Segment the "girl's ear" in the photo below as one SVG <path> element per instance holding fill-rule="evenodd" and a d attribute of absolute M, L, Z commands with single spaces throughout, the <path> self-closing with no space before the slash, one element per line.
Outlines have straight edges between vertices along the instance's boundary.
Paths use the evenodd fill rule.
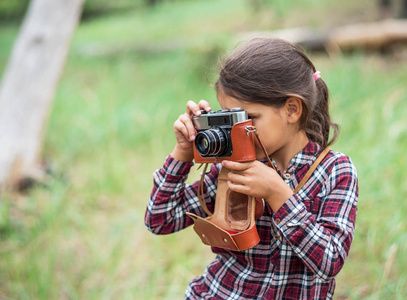
<path fill-rule="evenodd" d="M 287 115 L 287 119 L 289 123 L 297 123 L 300 118 L 302 114 L 302 100 L 296 97 L 290 97 L 286 100 L 285 107 L 286 113 Z"/>

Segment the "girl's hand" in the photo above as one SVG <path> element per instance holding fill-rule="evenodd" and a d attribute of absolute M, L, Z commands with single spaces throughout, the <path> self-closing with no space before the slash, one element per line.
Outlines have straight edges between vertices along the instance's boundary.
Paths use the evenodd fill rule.
<path fill-rule="evenodd" d="M 228 185 L 231 190 L 240 193 L 260 198 L 264 198 L 269 204 L 275 213 L 293 194 L 291 189 L 278 174 L 277 172 L 268 166 L 258 161 L 254 161 L 241 163 L 230 161 L 223 161 L 222 165 L 227 168 L 230 169 Z"/>
<path fill-rule="evenodd" d="M 186 113 L 183 114 L 175 121 L 173 126 L 176 139 L 176 145 L 171 155 L 173 157 L 179 160 L 187 162 L 191 162 L 193 159 L 193 142 L 197 133 L 193 124 L 192 119 L 195 116 L 201 116 L 201 110 L 204 110 L 208 112 L 212 110 L 208 102 L 202 99 L 198 104 L 192 101 L 187 101 Z"/>

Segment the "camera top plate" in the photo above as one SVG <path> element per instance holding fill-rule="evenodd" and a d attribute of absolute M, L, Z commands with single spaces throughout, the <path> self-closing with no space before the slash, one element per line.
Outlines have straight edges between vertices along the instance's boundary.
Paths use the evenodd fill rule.
<path fill-rule="evenodd" d="M 231 128 L 235 124 L 239 122 L 244 121 L 248 119 L 248 115 L 246 111 L 239 107 L 237 107 L 230 110 L 220 110 L 207 112 L 202 110 L 201 112 L 201 116 L 198 117 L 194 116 L 193 121 L 194 125 L 197 130 L 204 130 L 209 129 L 213 127 L 226 127 Z"/>

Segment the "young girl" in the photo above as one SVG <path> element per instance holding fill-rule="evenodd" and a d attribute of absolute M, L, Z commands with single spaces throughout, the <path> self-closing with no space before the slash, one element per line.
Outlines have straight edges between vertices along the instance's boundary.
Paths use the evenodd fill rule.
<path fill-rule="evenodd" d="M 335 277 L 341 269 L 349 252 L 354 233 L 357 207 L 358 185 L 356 170 L 349 157 L 334 151 L 329 152 L 300 191 L 294 195 L 293 191 L 320 153 L 337 138 L 337 126 L 330 119 L 328 108 L 328 90 L 322 78 L 309 59 L 299 49 L 287 42 L 279 39 L 258 38 L 241 45 L 222 62 L 219 77 L 215 85 L 218 101 L 223 110 L 240 107 L 247 111 L 277 171 L 270 167 L 260 146 L 255 143 L 257 160 L 243 163 L 224 161 L 220 164 L 213 164 L 205 177 L 205 200 L 209 209 L 213 211 L 219 171 L 222 166 L 232 170 L 229 174 L 228 186 L 233 191 L 264 199 L 266 204 L 263 215 L 255 221 L 261 241 L 254 247 L 245 251 L 237 252 L 212 247 L 217 258 L 207 266 L 204 274 L 193 279 L 186 290 L 185 299 L 332 299 L 335 286 Z M 163 167 L 154 173 L 154 186 L 145 216 L 145 222 L 148 229 L 156 234 L 169 234 L 190 226 L 194 221 L 185 214 L 189 212 L 206 218 L 197 196 L 198 181 L 191 185 L 185 184 L 193 159 L 193 143 L 196 133 L 191 118 L 200 115 L 202 110 L 211 111 L 211 106 L 204 99 L 197 104 L 191 101 L 187 102 L 186 111 L 174 123 L 176 142 L 173 152 L 167 158 Z M 328 139 L 331 127 L 334 135 Z"/>

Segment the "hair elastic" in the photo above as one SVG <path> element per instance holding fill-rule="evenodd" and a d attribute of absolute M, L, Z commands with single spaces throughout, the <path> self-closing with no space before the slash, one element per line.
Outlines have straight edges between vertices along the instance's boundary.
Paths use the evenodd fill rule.
<path fill-rule="evenodd" d="M 321 74 L 320 76 L 321 72 L 320 71 L 316 71 L 313 75 L 315 81 L 317 81 L 320 77 L 321 79 Z"/>

